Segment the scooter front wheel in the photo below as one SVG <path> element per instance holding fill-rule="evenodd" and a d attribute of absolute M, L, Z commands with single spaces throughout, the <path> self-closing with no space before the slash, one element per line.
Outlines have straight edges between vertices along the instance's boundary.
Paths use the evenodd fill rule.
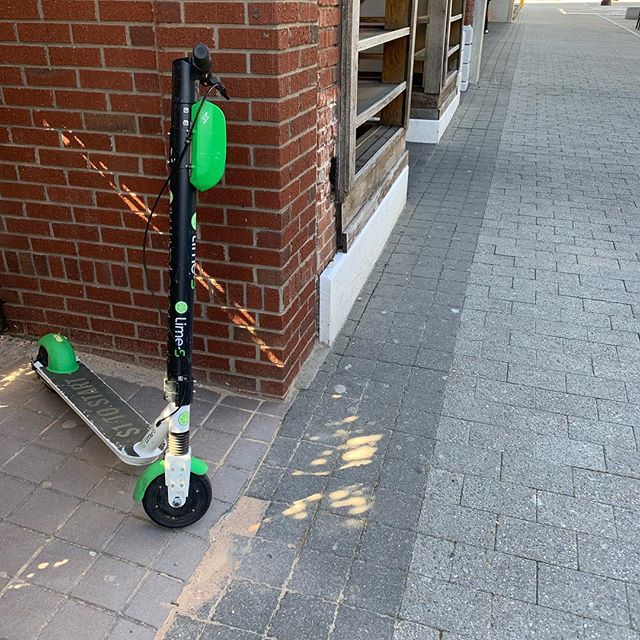
<path fill-rule="evenodd" d="M 211 483 L 206 475 L 197 475 L 191 472 L 190 477 L 189 493 L 184 505 L 176 508 L 169 505 L 167 488 L 165 482 L 164 474 L 159 475 L 148 485 L 142 501 L 144 509 L 150 519 L 160 526 L 171 528 L 182 528 L 195 523 L 205 514 L 210 505 L 212 497 Z"/>

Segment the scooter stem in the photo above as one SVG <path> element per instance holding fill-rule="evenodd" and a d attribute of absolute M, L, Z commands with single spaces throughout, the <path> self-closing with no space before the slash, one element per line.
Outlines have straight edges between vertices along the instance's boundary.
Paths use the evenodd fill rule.
<path fill-rule="evenodd" d="M 168 330 L 167 369 L 165 384 L 165 399 L 177 406 L 191 405 L 193 393 L 192 362 L 192 331 L 195 282 L 196 234 L 196 190 L 190 182 L 190 154 L 188 149 L 183 153 L 191 127 L 191 108 L 197 99 L 197 83 L 203 72 L 195 66 L 189 58 L 173 60 L 172 91 L 172 109 L 170 139 L 170 164 L 171 168 L 169 230 L 170 248 L 170 270 Z"/>

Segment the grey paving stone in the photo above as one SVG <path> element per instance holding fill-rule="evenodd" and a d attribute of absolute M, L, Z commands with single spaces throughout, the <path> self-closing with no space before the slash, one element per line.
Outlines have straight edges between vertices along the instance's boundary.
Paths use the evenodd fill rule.
<path fill-rule="evenodd" d="M 408 578 L 406 590 L 402 605 L 401 616 L 411 621 L 420 623 L 433 628 L 462 634 L 472 638 L 486 638 L 489 628 L 491 611 L 489 595 L 435 579 L 411 573 Z"/>
<path fill-rule="evenodd" d="M 372 507 L 367 513 L 368 519 L 404 529 L 414 529 L 419 517 L 421 505 L 421 501 L 418 497 L 385 488 L 379 488 L 376 492 Z"/>
<path fill-rule="evenodd" d="M 86 549 L 72 545 L 60 540 L 53 539 L 48 542 L 44 548 L 22 572 L 20 577 L 26 581 L 42 586 L 48 589 L 62 593 L 68 593 L 77 583 L 88 568 L 92 565 L 96 558 L 95 552 L 91 552 Z"/>
<path fill-rule="evenodd" d="M 640 551 L 634 544 L 624 541 L 610 540 L 602 537 L 583 534 L 578 534 L 578 546 L 579 562 L 581 570 L 601 576 L 609 577 L 632 582 L 640 582 Z"/>
<path fill-rule="evenodd" d="M 640 478 L 640 454 L 636 451 L 632 451 L 628 449 L 624 449 L 609 445 L 606 449 L 605 454 L 607 469 L 610 473 L 636 478 Z"/>
<path fill-rule="evenodd" d="M 462 505 L 476 509 L 517 517 L 522 519 L 535 520 L 536 516 L 536 494 L 534 490 L 518 484 L 497 481 L 487 478 L 469 476 L 465 477 L 462 495 Z"/>
<path fill-rule="evenodd" d="M 584 625 L 584 636 L 585 640 L 608 640 L 615 637 L 618 640 L 636 640 L 640 637 L 639 633 L 630 629 L 621 626 L 604 623 L 591 620 L 585 620 Z"/>
<path fill-rule="evenodd" d="M 552 463 L 597 470 L 604 470 L 605 466 L 604 457 L 604 451 L 601 445 L 573 440 L 568 438 L 538 435 L 535 448 L 536 456 Z"/>
<path fill-rule="evenodd" d="M 276 416 L 266 415 L 260 414 L 258 413 L 251 418 L 243 433 L 245 437 L 264 442 L 271 442 L 272 439 L 280 423 L 280 418 Z"/>
<path fill-rule="evenodd" d="M 629 617 L 625 587 L 622 582 L 607 580 L 569 569 L 550 566 L 542 564 L 539 568 L 538 588 L 539 602 L 542 605 L 614 624 L 627 624 Z"/>
<path fill-rule="evenodd" d="M 567 567 L 577 567 L 577 542 L 575 533 L 559 528 L 511 518 L 504 518 L 498 524 L 496 543 L 496 550 L 526 558 L 536 560 Z"/>
<path fill-rule="evenodd" d="M 166 640 L 191 640 L 198 637 L 204 626 L 204 622 L 198 621 L 186 616 L 177 615 L 172 624 L 170 629 L 165 636 Z"/>
<path fill-rule="evenodd" d="M 519 483 L 532 488 L 546 490 L 569 495 L 573 494 L 573 482 L 571 466 L 554 464 L 536 456 L 533 452 L 523 452 L 504 454 L 501 474 L 501 478 L 508 482 Z"/>
<path fill-rule="evenodd" d="M 398 621 L 396 625 L 394 636 L 394 640 L 439 640 L 440 636 L 440 632 L 434 629 L 409 621 Z"/>
<path fill-rule="evenodd" d="M 293 455 L 299 444 L 299 440 L 292 438 L 277 435 L 265 457 L 263 463 L 271 466 L 278 467 L 287 467 Z"/>
<path fill-rule="evenodd" d="M 27 441 L 37 437 L 50 425 L 52 421 L 50 416 L 43 414 L 38 414 L 25 409 L 19 409 L 0 420 L 0 433 Z"/>
<path fill-rule="evenodd" d="M 47 489 L 37 488 L 20 506 L 16 508 L 9 518 L 11 522 L 45 533 L 49 534 L 56 530 L 74 511 L 80 503 L 79 499 L 55 492 Z"/>
<path fill-rule="evenodd" d="M 320 510 L 317 514 L 305 545 L 312 549 L 329 552 L 341 557 L 352 557 L 360 540 L 364 526 L 363 521 L 356 518 L 334 514 Z"/>
<path fill-rule="evenodd" d="M 9 589 L 0 599 L 0 618 L 2 622 L 2 634 L 10 640 L 21 638 L 35 638 L 39 632 L 52 617 L 54 613 L 63 603 L 65 599 L 61 594 L 55 593 L 34 585 L 26 583 L 19 588 Z M 34 606 L 35 602 L 39 606 Z"/>
<path fill-rule="evenodd" d="M 624 382 L 598 378 L 591 376 L 567 373 L 567 392 L 593 397 L 623 402 L 627 400 Z"/>
<path fill-rule="evenodd" d="M 127 615 L 155 627 L 160 627 L 165 619 L 176 606 L 175 602 L 182 591 L 184 585 L 181 581 L 152 572 L 145 578 L 126 610 Z"/>
<path fill-rule="evenodd" d="M 574 469 L 574 483 L 576 496 L 590 498 L 597 501 L 625 508 L 640 508 L 640 479 L 630 478 L 581 469 Z"/>
<path fill-rule="evenodd" d="M 614 515 L 617 534 L 617 537 L 622 540 L 640 545 L 640 511 L 633 510 L 614 507 Z"/>
<path fill-rule="evenodd" d="M 464 507 L 450 504 L 427 498 L 423 503 L 422 511 L 418 527 L 418 531 L 423 534 L 456 542 L 461 542 L 482 547 L 493 547 L 496 522 L 493 514 Z"/>
<path fill-rule="evenodd" d="M 200 640 L 257 640 L 260 636 L 256 634 L 214 623 L 215 624 L 206 624 L 200 637 Z"/>
<path fill-rule="evenodd" d="M 296 501 L 305 499 L 309 496 L 320 495 L 328 499 L 326 493 L 332 490 L 328 486 L 329 478 L 324 475 L 307 475 L 295 469 L 292 471 L 286 469 L 279 481 L 273 496 L 274 500 L 290 504 Z M 310 509 L 317 507 L 317 502 L 313 502 L 308 505 Z M 342 487 L 345 483 L 337 483 Z"/>
<path fill-rule="evenodd" d="M 105 551 L 110 554 L 130 561 L 150 565 L 170 537 L 166 531 L 156 526 L 147 519 L 143 520 L 132 516 L 127 516 L 115 534 L 105 547 Z"/>
<path fill-rule="evenodd" d="M 266 450 L 266 444 L 257 442 L 243 438 L 239 438 L 230 451 L 225 462 L 228 465 L 249 471 L 252 471 L 258 464 L 263 455 Z"/>
<path fill-rule="evenodd" d="M 406 571 L 401 571 L 395 568 L 381 567 L 368 562 L 355 561 L 352 566 L 350 575 L 344 591 L 346 604 L 371 611 L 382 615 L 395 616 L 399 608 L 405 579 Z"/>
<path fill-rule="evenodd" d="M 59 530 L 57 535 L 66 540 L 100 550 L 114 534 L 121 524 L 124 517 L 122 513 L 108 508 L 83 501 Z"/>
<path fill-rule="evenodd" d="M 492 639 L 509 640 L 556 640 L 560 638 L 568 640 L 582 640 L 584 633 L 585 619 L 579 616 L 516 600 L 495 596 L 492 600 L 492 606 L 491 625 L 493 633 Z"/>
<path fill-rule="evenodd" d="M 35 485 L 14 477 L 6 475 L 0 475 L 0 517 L 5 518 L 35 489 Z"/>
<path fill-rule="evenodd" d="M 103 639 L 116 620 L 116 616 L 76 601 L 68 600 L 62 606 L 38 637 L 43 640 L 65 640 L 72 638 L 79 640 Z"/>
<path fill-rule="evenodd" d="M 416 539 L 410 566 L 410 571 L 414 573 L 444 580 L 449 580 L 451 575 L 451 571 L 455 549 L 455 543 L 450 541 L 418 534 Z"/>
<path fill-rule="evenodd" d="M 256 534 L 261 538 L 276 542 L 280 542 L 299 547 L 303 542 L 311 525 L 317 509 L 317 502 L 300 501 L 299 503 L 288 503 L 272 502 L 267 509 Z M 291 515 L 292 508 L 296 512 L 297 518 Z"/>
<path fill-rule="evenodd" d="M 262 464 L 254 476 L 246 492 L 249 496 L 264 500 L 271 500 L 281 479 L 284 472 L 283 468 L 272 467 Z"/>
<path fill-rule="evenodd" d="M 288 575 L 296 553 L 286 544 L 253 538 L 237 570 L 237 577 L 278 588 L 282 587 Z"/>
<path fill-rule="evenodd" d="M 440 469 L 433 469 L 429 472 L 426 493 L 427 496 L 436 500 L 455 504 L 459 504 L 461 499 L 464 475 L 460 474 L 454 473 Z"/>
<path fill-rule="evenodd" d="M 209 541 L 208 537 L 204 540 L 185 531 L 183 534 L 177 533 L 169 537 L 160 554 L 156 558 L 152 567 L 161 572 L 180 579 L 186 580 L 190 578 L 209 546 Z"/>
<path fill-rule="evenodd" d="M 117 612 L 121 611 L 145 575 L 145 570 L 138 566 L 118 560 L 104 556 L 100 556 L 71 591 L 71 594 L 88 602 Z"/>
<path fill-rule="evenodd" d="M 628 449 L 635 449 L 635 440 L 633 428 L 631 426 L 583 419 L 572 417 L 569 420 L 569 437 L 573 439 L 601 444 L 606 447 L 613 446 Z"/>
<path fill-rule="evenodd" d="M 568 391 L 577 393 L 579 392 L 567 389 L 564 374 L 560 372 L 550 370 L 546 370 L 538 366 L 532 366 L 519 363 L 511 363 L 509 366 L 508 377 L 508 381 L 513 383 L 559 391 Z"/>
<path fill-rule="evenodd" d="M 91 501 L 119 511 L 128 512 L 133 508 L 134 504 L 132 496 L 135 485 L 135 477 L 129 475 L 112 469 L 108 471 L 106 476 L 87 494 L 87 498 Z"/>
<path fill-rule="evenodd" d="M 640 420 L 640 406 L 636 405 L 632 405 L 624 402 L 617 402 L 609 400 L 598 399 L 597 404 L 599 418 L 604 421 L 633 426 L 639 424 Z"/>
<path fill-rule="evenodd" d="M 458 544 L 456 548 L 450 575 L 450 581 L 474 589 L 530 602 L 535 603 L 537 598 L 537 574 L 535 562 L 504 553 Z"/>
<path fill-rule="evenodd" d="M 494 424 L 472 423 L 469 432 L 469 444 L 478 448 L 489 449 L 510 453 L 517 453 L 521 451 L 531 450 L 535 447 L 536 435 L 527 429 L 521 429 L 510 425 L 505 428 L 501 428 Z"/>
<path fill-rule="evenodd" d="M 411 494 L 423 495 L 427 481 L 427 465 L 406 463 L 400 464 L 394 459 L 384 460 L 379 480 L 380 486 Z"/>
<path fill-rule="evenodd" d="M 0 446 L 2 453 L 0 453 L 0 466 L 2 465 L 25 447 L 27 443 L 23 440 L 6 435 L 0 434 Z"/>
<path fill-rule="evenodd" d="M 206 429 L 210 429 L 236 435 L 241 432 L 252 416 L 251 412 L 232 406 L 225 406 L 228 402 L 228 397 L 220 401 L 223 403 L 216 407 L 203 424 Z M 243 402 L 246 399 L 242 398 Z"/>
<path fill-rule="evenodd" d="M 539 491 L 537 501 L 537 519 L 539 523 L 606 537 L 616 538 L 616 531 L 613 507 L 586 499 L 573 498 L 569 496 Z"/>
<path fill-rule="evenodd" d="M 198 456 L 210 462 L 218 463 L 225 458 L 236 439 L 235 435 L 207 429 L 199 429 L 191 441 L 192 448 L 196 452 Z"/>
<path fill-rule="evenodd" d="M 437 442 L 434 454 L 434 466 L 453 472 L 498 478 L 500 466 L 500 453 L 496 451 L 488 451 L 476 447 L 443 442 Z"/>
<path fill-rule="evenodd" d="M 279 640 L 297 640 L 303 637 L 313 640 L 322 640 L 327 637 L 330 626 L 333 621 L 335 606 L 321 600 L 293 593 L 286 593 L 282 601 L 268 632 L 270 636 Z"/>
<path fill-rule="evenodd" d="M 261 633 L 265 630 L 270 619 L 272 612 L 276 607 L 279 596 L 279 590 L 261 585 L 253 584 L 243 580 L 233 580 L 217 605 L 212 617 L 214 621 L 245 630 Z"/>
<path fill-rule="evenodd" d="M 382 640 L 390 640 L 394 635 L 394 622 L 392 618 L 379 615 L 372 612 L 357 608 L 341 605 L 336 618 L 335 625 L 329 637 L 332 640 L 347 640 L 358 637 L 365 636 Z"/>
<path fill-rule="evenodd" d="M 414 532 L 372 521 L 367 524 L 358 553 L 358 558 L 365 561 L 384 566 L 404 569 L 408 567 L 411 559 L 415 536 Z"/>
<path fill-rule="evenodd" d="M 212 497 L 223 502 L 229 503 L 233 503 L 237 498 L 250 477 L 250 473 L 245 470 L 239 469 L 229 466 L 223 465 L 210 477 L 212 486 Z"/>
<path fill-rule="evenodd" d="M 41 482 L 50 476 L 64 461 L 64 456 L 43 447 L 31 444 L 29 444 L 19 453 L 3 465 L 2 469 L 6 472 L 15 476 L 34 482 Z"/>
<path fill-rule="evenodd" d="M 289 589 L 306 595 L 333 601 L 337 600 L 346 581 L 350 564 L 330 553 L 315 551 L 311 549 L 304 549 L 299 557 L 288 585 Z"/>
<path fill-rule="evenodd" d="M 12 577 L 17 575 L 23 566 L 29 563 L 34 554 L 44 547 L 47 541 L 47 537 L 39 533 L 28 530 L 8 522 L 0 522 L 0 535 L 6 551 L 0 557 L 0 571 L 7 576 Z"/>

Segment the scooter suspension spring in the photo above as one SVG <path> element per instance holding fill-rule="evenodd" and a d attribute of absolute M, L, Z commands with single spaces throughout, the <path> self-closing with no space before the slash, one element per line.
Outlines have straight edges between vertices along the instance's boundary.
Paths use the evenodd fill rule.
<path fill-rule="evenodd" d="M 189 449 L 189 432 L 177 433 L 170 432 L 168 435 L 168 453 L 175 455 L 184 455 L 188 453 Z"/>

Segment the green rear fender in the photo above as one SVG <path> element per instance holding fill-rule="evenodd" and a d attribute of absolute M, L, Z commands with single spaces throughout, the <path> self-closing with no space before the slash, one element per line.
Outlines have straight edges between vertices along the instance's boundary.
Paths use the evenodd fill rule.
<path fill-rule="evenodd" d="M 160 459 L 151 464 L 139 477 L 134 490 L 133 497 L 136 502 L 141 502 L 143 498 L 147 488 L 152 481 L 157 477 L 164 474 L 164 459 Z M 191 473 L 198 475 L 205 475 L 208 468 L 205 462 L 197 458 L 192 456 L 191 461 Z"/>
<path fill-rule="evenodd" d="M 67 374 L 77 371 L 79 367 L 73 347 L 67 338 L 59 334 L 51 333 L 41 337 L 37 344 L 44 348 L 47 354 L 47 360 L 46 369 L 52 373 Z"/>

